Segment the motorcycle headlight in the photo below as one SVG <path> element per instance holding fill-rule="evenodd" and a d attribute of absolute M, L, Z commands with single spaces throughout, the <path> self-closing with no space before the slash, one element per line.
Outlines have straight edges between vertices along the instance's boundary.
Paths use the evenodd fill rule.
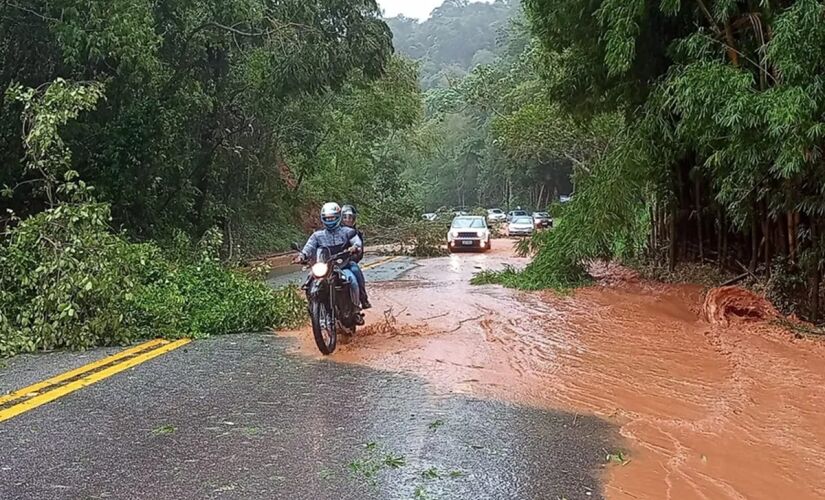
<path fill-rule="evenodd" d="M 321 278 L 326 276 L 329 270 L 329 267 L 327 263 L 319 262 L 312 266 L 311 270 L 313 275 L 317 278 Z"/>

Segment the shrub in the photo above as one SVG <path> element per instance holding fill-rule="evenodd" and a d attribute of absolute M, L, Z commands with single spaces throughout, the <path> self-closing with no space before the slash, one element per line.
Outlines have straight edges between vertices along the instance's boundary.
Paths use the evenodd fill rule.
<path fill-rule="evenodd" d="M 273 291 L 263 283 L 254 281 L 223 267 L 216 258 L 220 242 L 212 233 L 194 250 L 184 251 L 182 241 L 174 252 L 166 253 L 154 244 L 134 244 L 108 230 L 109 205 L 90 204 L 62 205 L 29 218 L 10 230 L 0 247 L 0 356 L 57 348 L 86 349 L 94 346 L 124 344 L 140 338 L 155 337 L 178 338 L 263 330 L 270 327 L 293 325 L 303 312 L 300 296 L 295 290 Z"/>
<path fill-rule="evenodd" d="M 364 230 L 368 244 L 387 244 L 396 247 L 395 251 L 405 255 L 420 257 L 433 257 L 447 255 L 446 239 L 450 224 L 449 220 L 439 219 L 435 221 L 399 221 L 391 227 L 387 228 L 375 226 L 368 227 Z"/>

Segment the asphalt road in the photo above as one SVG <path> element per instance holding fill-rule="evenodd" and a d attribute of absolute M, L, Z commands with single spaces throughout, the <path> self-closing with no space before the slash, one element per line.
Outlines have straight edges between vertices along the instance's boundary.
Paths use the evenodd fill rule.
<path fill-rule="evenodd" d="M 197 341 L 4 422 L 0 422 L 0 499 L 160 498 L 315 499 L 601 499 L 600 473 L 606 452 L 617 442 L 616 431 L 603 420 L 432 390 L 425 380 L 412 376 L 293 354 L 295 340 L 271 335 L 248 334 Z M 62 353 L 14 358 L 0 369 L 0 394 L 111 354 L 111 349 L 82 354 Z M 414 266 L 427 266 L 427 261 L 400 259 L 368 271 L 368 280 L 395 280 Z"/>

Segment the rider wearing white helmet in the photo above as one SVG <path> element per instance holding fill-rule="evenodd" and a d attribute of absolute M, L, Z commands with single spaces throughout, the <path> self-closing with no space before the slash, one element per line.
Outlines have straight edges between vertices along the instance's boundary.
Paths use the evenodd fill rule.
<path fill-rule="evenodd" d="M 310 237 L 300 253 L 293 260 L 294 262 L 313 261 L 319 248 L 327 248 L 331 254 L 341 253 L 348 249 L 355 255 L 363 252 L 363 242 L 355 229 L 341 225 L 342 215 L 341 207 L 336 203 L 331 202 L 323 205 L 320 214 L 320 218 L 325 228 L 317 231 Z M 343 274 L 350 286 L 352 303 L 357 306 L 361 303 L 358 280 L 349 265 L 348 266 L 342 269 Z M 358 318 L 363 325 L 363 320 L 359 314 Z"/>

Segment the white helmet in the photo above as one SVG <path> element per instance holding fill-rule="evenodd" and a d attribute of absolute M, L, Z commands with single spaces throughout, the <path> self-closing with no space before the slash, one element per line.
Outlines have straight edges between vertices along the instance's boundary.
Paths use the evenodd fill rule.
<path fill-rule="evenodd" d="M 341 220 L 341 207 L 336 203 L 330 202 L 323 205 L 320 215 L 321 220 L 325 227 L 330 230 L 339 227 Z"/>

